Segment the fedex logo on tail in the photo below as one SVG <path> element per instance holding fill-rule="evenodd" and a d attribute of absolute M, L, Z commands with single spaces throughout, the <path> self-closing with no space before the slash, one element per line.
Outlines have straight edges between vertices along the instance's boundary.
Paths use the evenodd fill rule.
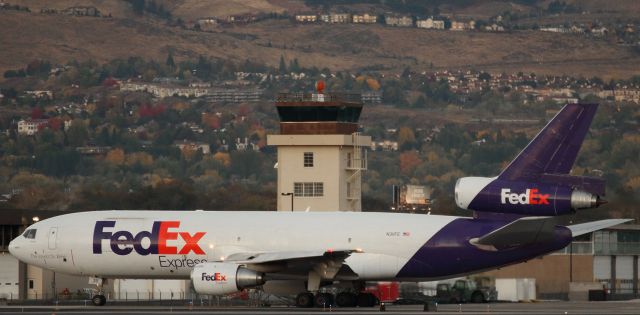
<path fill-rule="evenodd" d="M 503 188 L 501 191 L 501 203 L 506 204 L 508 203 L 514 205 L 518 204 L 527 205 L 548 205 L 549 194 L 540 194 L 538 189 L 526 189 L 525 193 L 519 194 L 515 193 L 511 193 L 511 190 L 507 188 Z"/>
<path fill-rule="evenodd" d="M 180 221 L 154 221 L 151 231 L 141 231 L 135 235 L 127 230 L 114 231 L 116 221 L 97 221 L 94 228 L 93 239 L 93 254 L 102 254 L 102 240 L 108 240 L 112 251 L 118 255 L 127 255 L 134 251 L 138 254 L 145 256 L 150 254 L 175 255 L 186 255 L 192 252 L 197 255 L 206 255 L 197 242 L 207 233 L 203 232 L 190 233 L 176 230 L 180 227 Z M 183 240 L 185 244 L 178 248 L 177 243 L 178 239 Z M 143 243 L 144 239 L 148 240 L 144 246 Z M 106 231 L 109 227 L 110 231 Z"/>

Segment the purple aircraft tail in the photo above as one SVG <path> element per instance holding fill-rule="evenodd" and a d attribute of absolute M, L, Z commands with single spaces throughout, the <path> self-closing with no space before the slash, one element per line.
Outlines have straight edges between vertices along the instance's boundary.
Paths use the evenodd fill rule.
<path fill-rule="evenodd" d="M 583 141 L 597 110 L 598 104 L 567 104 L 555 116 L 502 172 L 497 178 L 501 180 L 520 181 L 534 181 L 546 183 L 566 184 L 597 195 L 605 195 L 604 181 L 600 179 L 568 175 L 575 161 Z"/>
<path fill-rule="evenodd" d="M 597 109 L 598 104 L 567 104 L 556 115 L 502 172 L 499 176 L 492 178 L 469 177 L 458 179 L 455 190 L 456 202 L 460 208 L 482 212 L 507 213 L 518 215 L 538 215 L 545 216 L 571 213 L 577 209 L 594 208 L 606 202 L 599 197 L 605 195 L 605 180 L 598 178 L 575 176 L 569 174 Z"/>

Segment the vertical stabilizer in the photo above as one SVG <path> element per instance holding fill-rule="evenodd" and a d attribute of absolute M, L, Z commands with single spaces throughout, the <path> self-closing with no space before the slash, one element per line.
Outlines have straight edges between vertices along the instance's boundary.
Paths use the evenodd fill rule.
<path fill-rule="evenodd" d="M 526 180 L 539 179 L 541 174 L 569 174 L 597 109 L 598 104 L 566 104 L 556 115 L 536 136 L 527 146 L 503 171 L 497 178 L 505 180 Z"/>

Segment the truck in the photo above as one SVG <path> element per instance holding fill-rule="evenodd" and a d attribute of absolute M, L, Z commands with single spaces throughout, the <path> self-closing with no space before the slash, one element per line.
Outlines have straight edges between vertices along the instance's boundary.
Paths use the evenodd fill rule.
<path fill-rule="evenodd" d="M 484 303 L 491 301 L 495 301 L 497 298 L 497 292 L 494 287 L 488 286 L 481 286 L 476 283 L 476 281 L 469 279 L 458 279 L 453 284 L 449 283 L 439 283 L 436 288 L 436 301 L 439 303 Z"/>

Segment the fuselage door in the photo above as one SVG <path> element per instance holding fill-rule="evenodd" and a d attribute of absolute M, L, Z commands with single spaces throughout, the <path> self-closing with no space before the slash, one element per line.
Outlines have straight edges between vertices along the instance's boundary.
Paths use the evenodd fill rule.
<path fill-rule="evenodd" d="M 51 227 L 49 231 L 48 238 L 48 247 L 50 250 L 54 250 L 56 249 L 57 237 L 58 230 L 57 227 Z"/>

